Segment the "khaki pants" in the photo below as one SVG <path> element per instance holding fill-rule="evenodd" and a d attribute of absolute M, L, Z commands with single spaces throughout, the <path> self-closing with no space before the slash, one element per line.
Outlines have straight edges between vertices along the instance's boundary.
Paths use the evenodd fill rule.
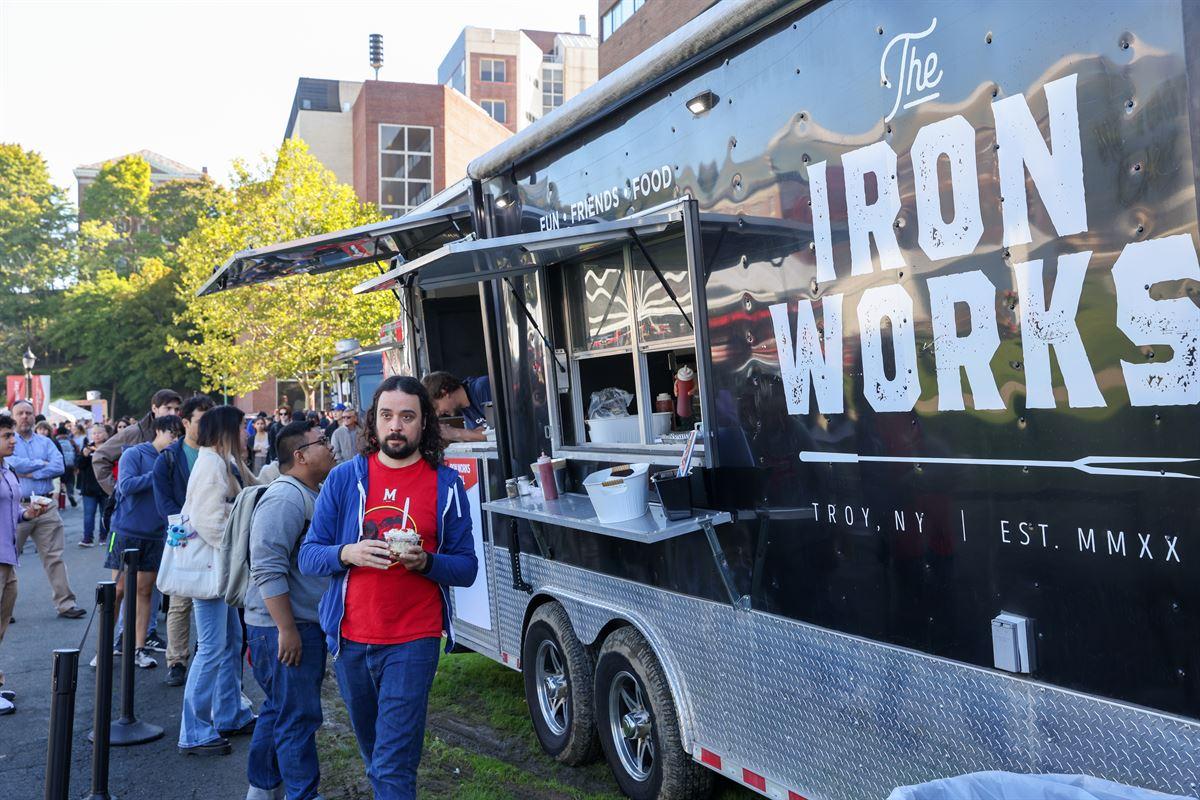
<path fill-rule="evenodd" d="M 0 564 L 0 642 L 2 642 L 15 606 L 17 595 L 18 580 L 15 567 L 7 564 Z M 0 671 L 0 685 L 4 685 L 4 674 Z"/>
<path fill-rule="evenodd" d="M 170 596 L 167 624 L 168 638 L 167 642 L 166 661 L 168 666 L 188 663 L 190 652 L 190 621 L 192 609 L 192 597 Z"/>
<path fill-rule="evenodd" d="M 26 541 L 32 537 L 51 587 L 54 605 L 59 614 L 76 606 L 76 597 L 69 586 L 67 570 L 62 557 L 65 546 L 64 527 L 57 508 L 52 507 L 33 521 L 23 521 L 18 524 L 16 546 L 18 553 L 22 550 Z"/>

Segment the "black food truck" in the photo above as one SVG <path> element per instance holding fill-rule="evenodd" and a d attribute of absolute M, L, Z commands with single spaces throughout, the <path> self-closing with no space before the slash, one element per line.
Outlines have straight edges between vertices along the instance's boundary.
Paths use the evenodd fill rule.
<path fill-rule="evenodd" d="M 474 161 L 462 186 L 403 218 L 233 256 L 201 292 L 376 261 L 382 274 L 358 288 L 396 294 L 407 368 L 418 374 L 472 354 L 493 385 L 493 438 L 447 448 L 475 500 L 481 568 L 477 585 L 454 593 L 458 641 L 523 673 L 532 722 L 544 750 L 569 765 L 604 755 L 631 798 L 704 797 L 715 771 L 772 798 L 884 798 L 894 787 L 981 770 L 1083 774 L 1183 795 L 1197 795 L 1200 776 L 1200 480 L 1200 330 L 1196 146 L 1200 120 L 1200 4 L 1189 2 L 803 2 L 724 0 L 556 112 Z M 627 463 L 676 470 L 695 433 L 682 516 L 659 507 L 625 523 L 601 524 L 581 486 L 588 474 Z M 559 500 L 507 490 L 544 452 L 554 459 Z M 617 397 L 626 408 L 617 436 L 596 412 Z"/>

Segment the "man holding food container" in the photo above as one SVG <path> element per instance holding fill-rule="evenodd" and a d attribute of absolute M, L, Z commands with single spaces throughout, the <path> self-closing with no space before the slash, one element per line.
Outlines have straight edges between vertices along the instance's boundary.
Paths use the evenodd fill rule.
<path fill-rule="evenodd" d="M 442 463 L 442 441 L 434 405 L 420 381 L 408 376 L 389 376 L 377 387 L 365 421 L 363 452 L 332 470 L 318 497 L 311 526 L 300 551 L 299 566 L 304 574 L 332 576 L 320 603 L 320 617 L 337 676 L 376 800 L 407 800 L 415 797 L 416 770 L 420 761 L 429 691 L 437 668 L 439 639 L 445 634 L 447 652 L 455 645 L 450 615 L 449 586 L 471 586 L 477 571 L 469 503 L 459 473 Z"/>
<path fill-rule="evenodd" d="M 28 400 L 18 400 L 11 408 L 16 427 L 14 453 L 5 460 L 19 478 L 21 501 L 28 505 L 43 504 L 48 507 L 42 513 L 19 522 L 16 533 L 16 548 L 19 553 L 28 539 L 33 539 L 51 587 L 54 605 L 60 618 L 76 619 L 86 616 L 86 611 L 76 605 L 76 597 L 69 584 L 67 569 L 63 559 L 65 535 L 63 522 L 51 498 L 53 491 L 53 479 L 63 474 L 64 466 L 62 452 L 54 441 L 35 432 L 35 409 Z"/>

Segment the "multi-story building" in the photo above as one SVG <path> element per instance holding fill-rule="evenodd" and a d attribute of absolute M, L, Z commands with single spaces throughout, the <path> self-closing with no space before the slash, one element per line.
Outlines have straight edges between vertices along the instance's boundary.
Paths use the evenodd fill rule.
<path fill-rule="evenodd" d="M 465 27 L 442 61 L 438 71 L 438 82 L 461 92 L 481 107 L 495 120 L 514 132 L 522 129 L 593 84 L 597 79 L 597 43 L 595 38 L 586 34 L 585 18 L 580 16 L 580 33 L 560 33 L 525 29 L 517 30 Z"/>
<path fill-rule="evenodd" d="M 152 187 L 174 180 L 200 180 L 208 173 L 206 168 L 198 170 L 149 150 L 143 150 L 107 159 L 103 161 L 76 167 L 73 172 L 77 182 L 77 202 L 79 207 L 83 208 L 83 198 L 88 187 L 93 183 L 104 166 L 129 156 L 139 156 L 148 163 L 151 171 L 150 175 Z"/>
<path fill-rule="evenodd" d="M 313 154 L 343 182 L 352 185 L 360 199 L 378 204 L 387 214 L 402 215 L 463 176 L 468 162 L 510 135 L 509 130 L 496 122 L 482 109 L 453 88 L 441 85 L 370 80 L 363 82 L 300 78 L 284 138 L 303 138 Z"/>
<path fill-rule="evenodd" d="M 604 77 L 713 5 L 718 0 L 599 0 L 598 6 L 600 30 L 600 42 L 598 48 L 598 78 Z"/>

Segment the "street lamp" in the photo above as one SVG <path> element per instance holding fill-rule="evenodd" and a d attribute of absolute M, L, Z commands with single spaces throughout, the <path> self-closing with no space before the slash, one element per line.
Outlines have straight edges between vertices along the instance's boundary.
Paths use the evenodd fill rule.
<path fill-rule="evenodd" d="M 29 346 L 22 357 L 22 364 L 25 370 L 26 386 L 26 399 L 32 403 L 32 379 L 33 381 L 32 371 L 36 362 L 36 357 Z"/>

